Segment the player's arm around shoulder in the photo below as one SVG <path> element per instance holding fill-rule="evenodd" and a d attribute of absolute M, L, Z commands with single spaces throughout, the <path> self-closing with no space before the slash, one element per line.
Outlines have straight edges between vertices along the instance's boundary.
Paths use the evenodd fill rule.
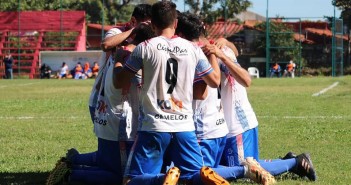
<path fill-rule="evenodd" d="M 219 66 L 217 60 L 217 59 L 214 54 L 210 54 L 208 58 L 209 58 L 209 62 L 213 69 L 213 72 L 212 72 L 207 75 L 203 77 L 203 79 L 206 83 L 209 86 L 213 88 L 218 88 L 220 84 L 220 71 Z"/>
<path fill-rule="evenodd" d="M 251 78 L 247 70 L 243 68 L 239 65 L 234 63 L 230 58 L 225 55 L 223 51 L 216 46 L 215 45 L 211 45 L 210 49 L 209 47 L 209 52 L 213 53 L 216 57 L 222 61 L 228 69 L 230 73 L 235 79 L 239 83 L 244 86 L 248 88 L 251 84 Z"/>
<path fill-rule="evenodd" d="M 194 82 L 193 87 L 193 99 L 196 100 L 203 100 L 207 97 L 208 93 L 207 89 L 207 85 L 204 81 L 200 80 L 201 81 Z"/>
<path fill-rule="evenodd" d="M 123 32 L 120 33 L 113 36 L 107 37 L 102 41 L 101 45 L 101 49 L 106 52 L 107 51 L 114 48 L 120 44 L 124 41 L 132 34 L 133 30 L 132 28 L 131 30 L 130 30 Z"/>
<path fill-rule="evenodd" d="M 213 72 L 203 77 L 203 79 L 206 83 L 208 85 L 213 88 L 217 88 L 219 86 L 220 82 L 220 71 L 219 67 L 215 53 L 217 48 L 215 45 L 211 44 L 206 44 L 202 49 L 204 53 L 207 57 L 212 68 L 213 68 Z"/>
<path fill-rule="evenodd" d="M 135 59 L 139 57 L 133 57 L 134 50 L 131 54 L 124 50 L 120 52 L 118 57 L 116 57 L 116 62 L 114 70 L 113 79 L 113 81 L 115 88 L 119 89 L 128 85 L 132 79 L 141 67 L 142 62 Z M 122 62 L 126 59 L 125 55 L 130 55 L 129 59 L 124 63 Z"/>

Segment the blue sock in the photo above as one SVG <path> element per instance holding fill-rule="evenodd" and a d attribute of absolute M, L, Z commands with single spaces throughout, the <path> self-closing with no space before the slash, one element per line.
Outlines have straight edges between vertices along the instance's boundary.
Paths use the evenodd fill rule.
<path fill-rule="evenodd" d="M 259 159 L 258 161 L 259 163 L 264 162 L 270 162 L 282 160 L 283 159 Z"/>
<path fill-rule="evenodd" d="M 97 166 L 97 152 L 92 152 L 90 153 L 86 153 L 80 154 L 73 156 L 71 160 L 72 164 L 77 165 L 82 165 L 93 166 Z"/>
<path fill-rule="evenodd" d="M 229 181 L 230 181 L 242 178 L 244 177 L 245 170 L 243 166 L 235 166 L 233 167 L 221 166 L 217 168 L 212 168 L 215 172 L 225 179 Z M 204 185 L 201 179 L 200 172 L 197 172 L 192 178 L 192 180 L 193 184 L 200 185 Z"/>
<path fill-rule="evenodd" d="M 245 170 L 243 166 L 234 166 L 232 167 L 222 166 L 218 168 L 212 168 L 213 170 L 225 179 L 229 181 L 235 180 L 238 179 L 243 178 L 245 173 Z"/>
<path fill-rule="evenodd" d="M 163 174 L 142 174 L 144 175 L 140 175 L 133 178 L 129 181 L 128 185 L 162 185 L 164 181 L 165 175 Z"/>
<path fill-rule="evenodd" d="M 291 159 L 281 160 L 275 160 L 271 162 L 262 162 L 260 159 L 260 162 L 259 162 L 262 167 L 274 176 L 279 175 L 283 173 L 287 172 L 291 169 L 295 167 L 297 163 L 295 158 Z"/>

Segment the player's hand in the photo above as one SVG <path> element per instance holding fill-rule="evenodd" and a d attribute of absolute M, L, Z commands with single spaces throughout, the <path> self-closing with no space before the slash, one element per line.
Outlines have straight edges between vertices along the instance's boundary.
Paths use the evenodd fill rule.
<path fill-rule="evenodd" d="M 121 47 L 117 49 L 115 55 L 115 63 L 119 63 L 124 64 L 129 57 L 131 53 L 129 50 L 126 50 Z"/>
<path fill-rule="evenodd" d="M 216 40 L 214 44 L 220 49 L 222 49 L 225 45 L 226 47 L 227 41 L 228 43 L 227 39 L 223 38 L 220 38 Z"/>
<path fill-rule="evenodd" d="M 217 57 L 219 58 L 223 57 L 223 53 L 216 45 L 212 44 L 206 44 L 206 45 L 202 47 L 203 52 L 208 56 L 211 54 L 213 54 Z"/>

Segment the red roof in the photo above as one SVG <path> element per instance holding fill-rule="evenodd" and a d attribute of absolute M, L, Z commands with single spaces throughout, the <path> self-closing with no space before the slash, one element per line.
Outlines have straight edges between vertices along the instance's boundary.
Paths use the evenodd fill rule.
<path fill-rule="evenodd" d="M 220 21 L 222 22 L 217 22 L 211 25 L 206 26 L 206 29 L 208 33 L 208 37 L 212 39 L 216 39 L 222 37 L 230 36 L 243 30 L 243 25 L 240 25 L 236 22 L 229 22 L 231 21 L 225 22 L 227 23 Z"/>
<path fill-rule="evenodd" d="M 333 35 L 332 36 L 332 31 L 327 29 L 323 29 L 311 28 L 306 28 L 306 30 L 305 28 L 306 32 L 315 34 L 320 35 L 324 35 L 328 37 L 332 37 Z M 344 35 L 342 37 L 344 40 L 348 40 L 348 37 L 345 35 Z M 336 35 L 336 37 L 341 38 L 341 36 L 340 35 Z"/>

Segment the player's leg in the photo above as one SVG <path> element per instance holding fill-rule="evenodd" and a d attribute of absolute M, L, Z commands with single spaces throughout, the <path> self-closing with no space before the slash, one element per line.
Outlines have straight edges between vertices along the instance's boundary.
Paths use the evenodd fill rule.
<path fill-rule="evenodd" d="M 171 133 L 149 132 L 142 132 L 138 132 L 138 135 L 128 159 L 128 161 L 125 172 L 125 178 L 126 176 L 125 182 L 131 181 L 129 183 L 142 184 L 146 184 L 147 181 L 150 182 L 154 181 L 154 178 L 158 178 L 162 167 L 164 153 L 171 140 Z M 143 174 L 144 176 L 139 176 Z M 149 174 L 145 175 L 144 174 Z"/>
<path fill-rule="evenodd" d="M 69 180 L 72 182 L 79 182 L 97 184 L 112 184 L 116 183 L 121 184 L 123 177 L 123 169 L 122 164 L 126 164 L 126 156 L 123 162 L 122 159 L 121 150 L 126 150 L 127 146 L 121 147 L 120 142 L 107 140 L 98 137 L 98 149 L 94 156 L 96 161 L 96 166 L 80 168 L 76 166 L 72 170 L 71 174 L 69 176 Z M 89 154 L 79 154 L 76 159 L 81 160 L 85 156 L 89 156 Z"/>
<path fill-rule="evenodd" d="M 222 164 L 232 167 L 234 172 L 231 172 L 234 174 L 221 174 L 224 172 L 219 172 L 219 174 L 229 178 L 228 176 L 233 175 L 237 178 L 246 177 L 258 183 L 267 184 L 271 184 L 275 183 L 274 177 L 268 172 L 260 166 L 260 164 L 255 160 L 259 158 L 258 141 L 258 128 L 256 127 L 236 136 L 227 139 L 226 148 L 225 146 L 224 154 L 222 158 Z M 238 167 L 239 166 L 243 167 L 241 169 L 233 167 Z"/>
<path fill-rule="evenodd" d="M 201 152 L 203 156 L 204 165 L 207 166 L 214 168 L 217 168 L 220 162 L 222 156 L 226 141 L 226 136 L 223 137 L 210 139 L 203 139 L 199 141 L 200 149 L 201 147 Z"/>
<path fill-rule="evenodd" d="M 194 131 L 189 131 L 191 132 L 182 132 L 172 133 L 172 138 L 169 148 L 170 146 L 170 152 L 171 158 L 174 163 L 174 165 L 180 169 L 181 173 L 181 179 L 185 179 L 189 180 L 195 173 L 199 172 L 203 165 L 204 165 L 200 147 L 197 141 L 197 139 Z"/>
<path fill-rule="evenodd" d="M 84 153 L 80 154 L 75 148 L 72 148 L 67 151 L 66 156 L 67 160 L 73 165 L 80 165 L 93 166 L 97 166 L 97 151 L 88 153 Z"/>

